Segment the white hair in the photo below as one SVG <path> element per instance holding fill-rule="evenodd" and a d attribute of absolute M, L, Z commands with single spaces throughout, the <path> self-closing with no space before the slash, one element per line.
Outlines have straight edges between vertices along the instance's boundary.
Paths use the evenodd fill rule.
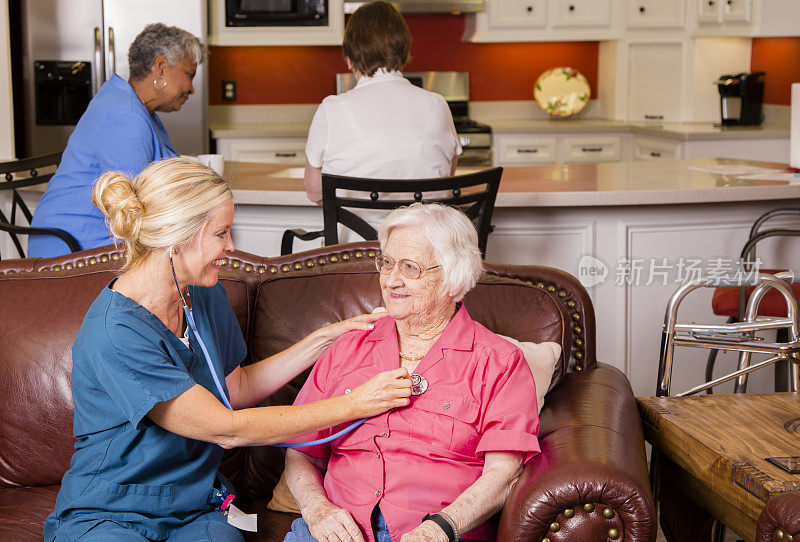
<path fill-rule="evenodd" d="M 405 226 L 421 228 L 425 237 L 432 247 L 437 264 L 441 266 L 444 290 L 454 297 L 455 302 L 461 301 L 468 291 L 474 287 L 483 270 L 476 228 L 466 215 L 459 209 L 436 203 L 425 204 L 415 203 L 409 206 L 398 208 L 390 213 L 382 222 L 378 232 L 378 238 L 383 252 L 394 228 Z"/>

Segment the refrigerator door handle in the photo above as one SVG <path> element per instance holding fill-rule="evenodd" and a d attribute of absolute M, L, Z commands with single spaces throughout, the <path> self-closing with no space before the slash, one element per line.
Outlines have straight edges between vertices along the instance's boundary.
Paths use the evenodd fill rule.
<path fill-rule="evenodd" d="M 95 75 L 93 83 L 93 95 L 97 93 L 105 80 L 105 68 L 103 60 L 102 39 L 102 33 L 100 27 L 94 27 L 94 53 Z"/>
<path fill-rule="evenodd" d="M 114 31 L 113 27 L 109 26 L 108 29 L 108 36 L 109 58 L 110 72 L 108 78 L 112 77 L 116 72 L 115 44 Z"/>

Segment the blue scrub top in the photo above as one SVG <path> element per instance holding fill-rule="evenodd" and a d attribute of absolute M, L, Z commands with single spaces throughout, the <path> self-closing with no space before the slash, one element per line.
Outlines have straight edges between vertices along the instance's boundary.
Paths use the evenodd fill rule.
<path fill-rule="evenodd" d="M 152 313 L 129 298 L 111 289 L 113 280 L 91 305 L 73 345 L 72 391 L 74 402 L 74 435 L 77 440 L 69 469 L 64 475 L 54 511 L 45 522 L 45 540 L 52 540 L 55 535 L 68 540 L 76 539 L 100 521 L 109 520 L 134 529 L 148 539 L 165 539 L 171 532 L 210 510 L 209 497 L 222 456 L 222 449 L 217 445 L 180 436 L 153 423 L 146 415 L 156 404 L 176 397 L 196 384 L 202 385 L 219 399 L 219 394 L 196 338 L 189 332 L 191 351 Z M 244 360 L 246 345 L 223 286 L 219 283 L 211 288 L 189 286 L 195 322 L 220 377 L 229 375 Z"/>
<path fill-rule="evenodd" d="M 69 139 L 56 173 L 49 182 L 47 189 L 35 209 L 31 226 L 60 228 L 72 234 L 84 249 L 112 244 L 113 240 L 101 212 L 92 203 L 92 192 L 95 180 L 103 173 L 110 170 L 119 170 L 133 177 L 153 161 L 178 156 L 171 144 L 165 128 L 155 113 L 149 113 L 128 82 L 114 74 L 92 99 Z M 69 247 L 57 237 L 45 235 L 31 235 L 28 241 L 28 257 L 51 257 L 69 253 Z"/>

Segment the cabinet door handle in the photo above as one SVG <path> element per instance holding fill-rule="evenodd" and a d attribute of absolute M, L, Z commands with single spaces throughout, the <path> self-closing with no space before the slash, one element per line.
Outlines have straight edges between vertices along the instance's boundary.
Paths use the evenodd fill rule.
<path fill-rule="evenodd" d="M 709 7 L 713 7 L 715 5 L 715 1 L 713 0 L 708 0 L 708 5 Z"/>
<path fill-rule="evenodd" d="M 515 150 L 517 153 L 530 154 L 534 154 L 538 152 L 538 149 L 532 148 L 534 149 L 525 149 L 519 148 Z"/>
<path fill-rule="evenodd" d="M 575 5 L 572 5 L 572 4 L 568 6 L 568 10 L 571 12 L 574 12 L 575 10 Z"/>
<path fill-rule="evenodd" d="M 653 157 L 657 158 L 662 156 L 660 152 L 652 151 L 649 153 L 651 157 Z"/>
<path fill-rule="evenodd" d="M 297 156 L 297 152 L 286 153 L 280 152 L 276 152 L 276 157 L 285 158 L 292 158 Z"/>
<path fill-rule="evenodd" d="M 602 152 L 603 148 L 601 147 L 582 147 L 582 152 L 592 152 L 590 153 Z"/>
<path fill-rule="evenodd" d="M 639 8 L 639 12 L 641 13 L 645 13 L 646 9 L 645 6 L 640 6 Z"/>
<path fill-rule="evenodd" d="M 532 13 L 534 9 L 533 6 L 529 6 L 531 5 L 527 6 L 526 11 L 530 13 L 531 11 Z"/>
<path fill-rule="evenodd" d="M 648 120 L 662 120 L 664 119 L 664 115 L 652 115 L 644 114 L 644 118 Z"/>

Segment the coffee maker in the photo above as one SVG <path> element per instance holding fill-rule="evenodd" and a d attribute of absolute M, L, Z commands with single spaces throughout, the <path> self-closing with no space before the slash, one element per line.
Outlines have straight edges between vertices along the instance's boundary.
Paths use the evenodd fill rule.
<path fill-rule="evenodd" d="M 759 125 L 763 120 L 762 106 L 763 102 L 765 72 L 755 72 L 753 73 L 741 73 L 733 75 L 721 75 L 716 84 L 720 95 L 721 121 L 721 126 L 746 126 Z"/>

